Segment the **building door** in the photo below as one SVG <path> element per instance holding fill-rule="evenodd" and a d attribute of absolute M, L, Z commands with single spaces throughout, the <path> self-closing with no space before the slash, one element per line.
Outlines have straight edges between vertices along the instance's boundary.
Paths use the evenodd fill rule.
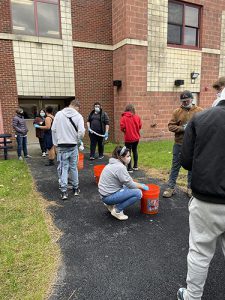
<path fill-rule="evenodd" d="M 28 132 L 28 144 L 31 144 L 38 143 L 38 139 L 36 137 L 35 129 L 33 126 L 33 122 L 35 118 L 39 115 L 39 111 L 43 109 L 45 110 L 47 106 L 52 106 L 54 111 L 54 115 L 58 111 L 62 109 L 67 105 L 68 101 L 67 99 L 39 99 L 19 98 L 19 106 L 23 108 L 24 114 L 24 118 L 26 119 L 26 123 L 29 131 Z"/>

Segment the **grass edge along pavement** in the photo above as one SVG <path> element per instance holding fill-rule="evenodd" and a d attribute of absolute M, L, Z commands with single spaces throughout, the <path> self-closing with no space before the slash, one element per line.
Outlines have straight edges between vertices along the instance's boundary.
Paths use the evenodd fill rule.
<path fill-rule="evenodd" d="M 37 300 L 46 298 L 51 289 L 51 285 L 54 280 L 57 269 L 59 264 L 60 256 L 59 248 L 56 242 L 60 234 L 53 225 L 51 217 L 46 211 L 47 206 L 46 202 L 35 189 L 35 185 L 25 162 L 14 160 L 8 160 L 6 161 L 0 161 L 0 219 L 1 229 L 0 252 L 0 299 L 33 299 Z"/>

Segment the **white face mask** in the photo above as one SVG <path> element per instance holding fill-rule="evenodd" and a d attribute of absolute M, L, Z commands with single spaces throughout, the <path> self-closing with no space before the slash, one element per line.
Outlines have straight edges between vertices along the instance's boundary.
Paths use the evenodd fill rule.
<path fill-rule="evenodd" d="M 95 107 L 95 112 L 98 113 L 100 112 L 100 108 L 99 107 Z"/>
<path fill-rule="evenodd" d="M 124 157 L 122 158 L 126 166 L 127 165 L 129 164 L 131 160 L 131 156 L 127 157 Z"/>
<path fill-rule="evenodd" d="M 44 117 L 45 115 L 45 113 L 43 112 L 39 114 L 41 115 L 39 116 Z"/>

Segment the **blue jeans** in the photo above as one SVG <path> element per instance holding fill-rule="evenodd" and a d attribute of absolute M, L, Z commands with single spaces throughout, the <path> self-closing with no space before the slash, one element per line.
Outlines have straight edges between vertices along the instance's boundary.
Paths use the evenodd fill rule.
<path fill-rule="evenodd" d="M 173 149 L 173 157 L 171 171 L 168 183 L 168 186 L 173 189 L 175 188 L 176 182 L 181 166 L 180 155 L 181 157 L 181 149 L 182 145 L 176 144 L 174 144 Z M 187 182 L 187 187 L 190 188 L 191 186 L 191 182 L 192 172 L 190 171 L 188 171 L 187 178 L 188 184 Z"/>
<path fill-rule="evenodd" d="M 17 134 L 16 141 L 17 139 L 17 153 L 19 158 L 22 154 L 22 150 L 23 150 L 24 156 L 25 158 L 28 154 L 27 147 L 27 136 L 25 136 Z"/>
<path fill-rule="evenodd" d="M 57 157 L 58 165 L 57 172 L 58 170 L 58 175 L 60 182 L 61 189 L 62 193 L 67 191 L 68 179 L 68 174 L 70 170 L 71 176 L 71 183 L 74 189 L 78 188 L 79 184 L 78 173 L 77 165 L 78 161 L 78 148 L 76 145 L 75 147 L 71 147 L 67 148 L 66 147 L 58 148 L 58 152 Z"/>
<path fill-rule="evenodd" d="M 133 204 L 138 201 L 142 198 L 142 191 L 139 189 L 130 189 L 125 187 L 118 191 L 108 196 L 102 198 L 103 202 L 108 205 L 116 205 L 116 209 L 119 211 L 122 211 L 127 207 Z"/>

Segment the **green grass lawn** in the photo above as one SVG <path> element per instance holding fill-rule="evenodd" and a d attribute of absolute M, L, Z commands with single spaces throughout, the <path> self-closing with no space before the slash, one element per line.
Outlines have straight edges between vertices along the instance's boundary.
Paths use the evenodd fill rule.
<path fill-rule="evenodd" d="M 0 299 L 44 299 L 45 295 L 49 288 L 56 270 L 59 254 L 58 247 L 53 243 L 49 233 L 50 226 L 45 223 L 51 218 L 44 212 L 43 201 L 40 196 L 36 191 L 33 184 L 32 178 L 28 170 L 26 163 L 15 160 L 9 160 L 7 161 L 0 161 L 0 222 L 1 226 L 0 251 Z"/>
<path fill-rule="evenodd" d="M 168 178 L 170 171 L 172 159 L 172 153 L 174 141 L 168 140 L 164 140 L 160 141 L 142 142 L 138 145 L 138 153 L 139 157 L 138 161 L 139 163 L 139 167 L 144 169 L 146 171 L 152 176 L 166 181 Z M 181 186 L 186 186 L 186 176 L 187 172 L 182 168 L 178 178 L 177 184 Z M 116 145 L 112 143 L 107 143 L 105 146 L 105 152 L 111 154 Z M 121 142 L 120 145 L 124 145 Z"/>

